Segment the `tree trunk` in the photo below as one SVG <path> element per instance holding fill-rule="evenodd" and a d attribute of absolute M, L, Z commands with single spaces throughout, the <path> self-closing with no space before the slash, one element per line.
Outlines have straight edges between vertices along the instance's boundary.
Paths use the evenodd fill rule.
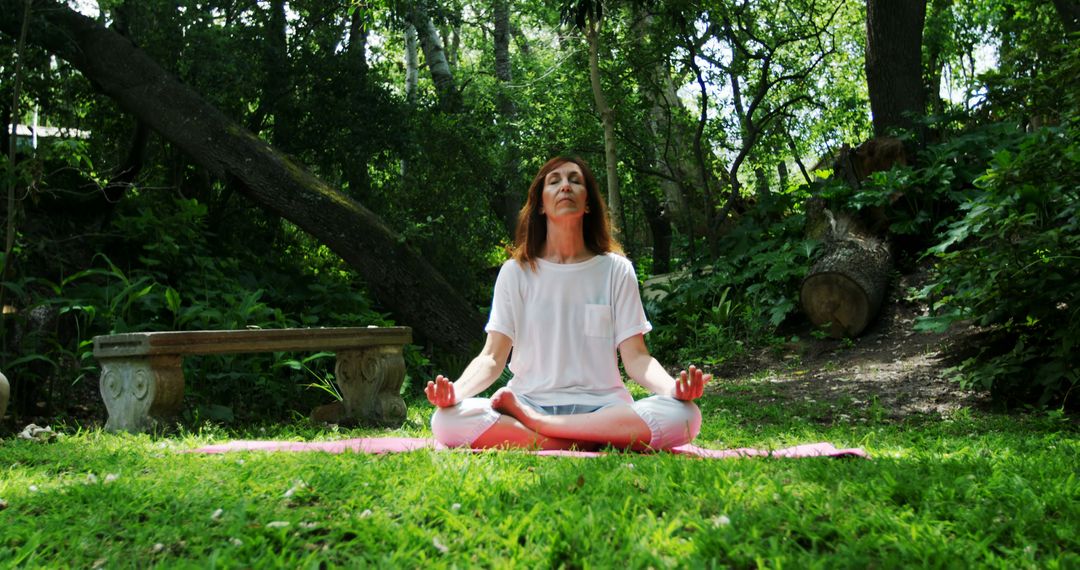
<path fill-rule="evenodd" d="M 405 84 L 406 100 L 411 104 L 415 104 L 417 95 L 419 72 L 419 63 L 417 39 L 417 29 L 411 24 L 407 24 L 405 30 L 405 52 L 404 56 L 405 62 Z"/>
<path fill-rule="evenodd" d="M 446 47 L 446 56 L 448 64 L 451 70 L 456 70 L 458 64 L 460 52 L 461 28 L 462 15 L 460 5 L 453 4 L 443 6 L 444 10 L 454 10 L 447 15 L 449 16 L 442 32 L 443 45 Z"/>
<path fill-rule="evenodd" d="M 652 258 L 653 262 L 652 273 L 657 274 L 667 273 L 671 271 L 671 260 L 672 226 L 670 222 L 666 217 L 660 203 L 649 188 L 643 188 L 641 194 L 642 205 L 652 238 L 653 252 Z"/>
<path fill-rule="evenodd" d="M 632 48 L 636 59 L 646 64 L 635 66 L 640 91 L 648 112 L 646 126 L 649 136 L 641 145 L 645 170 L 662 173 L 666 167 L 661 160 L 661 132 L 660 121 L 664 121 L 664 111 L 660 104 L 660 80 L 669 73 L 666 58 L 653 56 L 649 51 L 652 29 L 652 16 L 635 4 L 633 4 L 634 37 L 637 41 Z M 680 208 L 683 195 L 672 177 L 652 176 L 657 180 L 664 203 L 660 201 L 647 184 L 639 192 L 652 240 L 652 274 L 671 272 L 672 240 L 672 217 L 678 217 L 684 210 Z"/>
<path fill-rule="evenodd" d="M 697 63 L 698 47 L 694 42 L 688 42 L 687 64 L 692 71 L 699 93 L 698 118 L 693 143 L 693 152 L 696 160 L 702 197 L 702 208 L 704 212 L 704 233 L 711 258 L 720 257 L 719 244 L 719 227 L 730 209 L 733 199 L 739 194 L 738 179 L 731 180 L 731 194 L 727 205 L 722 210 L 719 216 L 716 211 L 717 201 L 711 189 L 710 182 L 713 178 L 706 160 L 704 133 L 707 122 L 709 97 L 701 66 Z M 693 241 L 692 236 L 690 252 L 693 258 Z"/>
<path fill-rule="evenodd" d="M 366 49 L 369 35 L 369 31 L 363 19 L 364 11 L 358 7 L 353 13 L 350 21 L 349 34 L 349 39 L 347 51 L 350 57 L 353 61 L 357 72 L 362 77 L 366 76 L 369 70 L 369 65 L 366 58 Z"/>
<path fill-rule="evenodd" d="M 519 26 L 511 26 L 511 34 L 522 56 L 527 57 L 530 55 L 531 51 L 530 44 L 527 37 Z"/>
<path fill-rule="evenodd" d="M 457 353 L 469 353 L 482 334 L 483 320 L 471 304 L 458 294 L 434 268 L 406 244 L 373 213 L 315 177 L 227 117 L 165 71 L 129 41 L 59 3 L 40 0 L 31 20 L 30 42 L 70 62 L 107 96 L 218 177 L 235 177 L 241 184 L 239 190 L 262 208 L 286 218 L 327 245 L 363 276 L 374 297 L 401 320 L 434 344 Z M 22 0 L 0 0 L 0 32 L 17 35 L 23 11 Z"/>
<path fill-rule="evenodd" d="M 16 185 L 19 178 L 15 170 L 18 160 L 17 132 L 20 115 L 20 97 L 26 53 L 26 43 L 31 21 L 32 0 L 26 0 L 20 11 L 21 18 L 11 18 L 13 26 L 5 27 L 6 32 L 17 38 L 16 51 L 16 61 L 14 73 L 14 85 L 12 91 L 12 102 L 10 116 L 10 133 L 3 133 L 9 136 L 8 157 L 8 166 L 11 170 L 8 174 L 5 226 L 4 256 L 0 268 L 0 280 L 7 280 L 12 272 L 12 255 L 15 239 L 17 220 Z M 9 16 L 16 13 L 16 6 L 10 6 L 5 8 Z M 3 305 L 4 290 L 0 290 L 0 305 Z M 8 129 L 8 123 L 4 122 L 4 129 Z M 12 32 L 17 29 L 17 33 Z"/>
<path fill-rule="evenodd" d="M 800 152 L 793 138 L 789 131 L 786 136 L 791 155 L 799 170 L 806 184 L 813 184 L 814 180 L 810 175 L 800 156 Z"/>
<path fill-rule="evenodd" d="M 351 92 L 350 96 L 358 100 L 363 100 L 368 89 L 368 76 L 370 69 L 366 56 L 366 51 L 369 34 L 364 18 L 364 10 L 359 6 L 353 13 L 350 23 L 348 45 L 345 55 L 348 68 L 353 76 L 353 80 L 347 83 Z M 344 166 L 346 183 L 351 197 L 362 202 L 371 196 L 371 182 L 368 170 L 371 154 L 366 145 L 354 145 L 354 153 Z"/>
<path fill-rule="evenodd" d="M 926 10 L 926 0 L 867 0 L 867 38 L 865 67 L 875 136 L 885 136 L 894 128 L 915 130 L 920 145 L 923 138 L 916 121 L 925 115 L 926 95 L 922 80 L 921 42 Z"/>
<path fill-rule="evenodd" d="M 287 28 L 285 0 L 274 0 L 271 4 L 267 23 L 265 47 L 266 53 L 264 70 L 266 81 L 264 88 L 264 95 L 270 102 L 268 110 L 273 117 L 272 142 L 276 147 L 292 152 L 294 139 L 290 109 L 292 99 L 290 95 L 291 85 L 287 48 Z"/>
<path fill-rule="evenodd" d="M 836 220 L 832 220 L 830 234 L 823 244 L 824 254 L 811 268 L 802 283 L 800 297 L 802 308 L 814 325 L 823 328 L 834 338 L 858 336 L 877 314 L 884 296 L 891 267 L 891 256 L 887 247 L 881 241 L 856 234 L 847 233 L 837 227 Z"/>
<path fill-rule="evenodd" d="M 754 166 L 755 186 L 755 190 L 759 204 L 763 204 L 769 199 L 770 189 L 768 176 L 765 170 L 762 166 Z"/>
<path fill-rule="evenodd" d="M 453 113 L 459 111 L 462 104 L 460 93 L 458 92 L 451 68 L 446 56 L 446 51 L 437 29 L 421 2 L 416 2 L 409 14 L 409 20 L 415 28 L 426 62 L 437 92 L 440 107 L 444 112 Z"/>
<path fill-rule="evenodd" d="M 597 111 L 601 118 L 604 131 L 604 141 L 607 185 L 608 193 L 608 205 L 613 232 L 616 238 L 621 240 L 623 236 L 623 226 L 622 205 L 617 168 L 617 161 L 614 119 L 614 112 L 608 104 L 602 88 L 598 60 L 599 36 L 601 21 L 595 19 L 594 15 L 590 12 L 586 31 L 589 53 L 590 80 Z"/>
<path fill-rule="evenodd" d="M 405 30 L 405 86 L 406 100 L 410 106 L 416 105 L 418 94 L 419 62 L 417 32 L 415 26 L 410 23 L 406 23 Z M 403 157 L 400 161 L 399 175 L 404 179 L 411 174 L 408 159 Z"/>
<path fill-rule="evenodd" d="M 510 34 L 510 13 L 509 0 L 493 0 L 493 24 L 494 30 L 493 45 L 495 64 L 495 76 L 502 83 L 509 83 L 512 79 L 511 61 L 509 52 Z M 500 93 L 504 100 L 499 100 L 500 110 L 513 107 L 513 103 L 504 93 Z"/>
<path fill-rule="evenodd" d="M 923 35 L 923 44 L 925 48 L 926 56 L 924 73 L 925 83 L 925 94 L 929 102 L 931 115 L 940 117 L 944 111 L 944 103 L 940 94 L 944 60 L 943 53 L 947 35 L 950 31 L 949 22 L 952 5 L 952 0 L 932 0 Z"/>
<path fill-rule="evenodd" d="M 518 213 L 523 203 L 524 191 L 513 186 L 520 176 L 520 154 L 518 145 L 516 121 L 517 109 L 509 91 L 512 80 L 512 72 L 509 47 L 511 37 L 509 0 L 495 0 L 493 4 L 494 35 L 493 40 L 495 75 L 499 83 L 496 99 L 501 135 L 505 152 L 502 162 L 503 167 L 496 179 L 493 200 L 493 209 L 499 216 L 509 236 L 513 236 L 516 229 Z"/>
<path fill-rule="evenodd" d="M 4 125 L 4 129 L 9 129 L 12 124 L 12 116 L 10 104 L 8 102 L 8 92 L 5 88 L 0 88 L 0 125 Z M 0 155 L 9 156 L 9 148 L 14 148 L 11 134 L 13 131 L 5 130 L 0 137 Z"/>
<path fill-rule="evenodd" d="M 685 218 L 685 202 L 681 187 L 676 181 L 675 170 L 660 159 L 664 152 L 661 141 L 665 138 L 661 132 L 671 133 L 670 120 L 661 104 L 663 83 L 666 78 L 670 83 L 670 73 L 666 58 L 657 58 L 652 65 L 638 66 L 640 87 L 644 102 L 649 111 L 646 124 L 650 137 L 641 145 L 646 168 L 660 172 L 667 169 L 669 176 L 656 176 L 664 203 L 652 196 L 648 189 L 644 189 L 643 209 L 653 238 L 653 274 L 670 272 L 670 263 L 673 220 L 686 220 L 684 232 L 690 236 L 690 225 Z M 649 44 L 652 31 L 652 17 L 644 10 L 634 5 L 634 30 L 637 41 L 636 49 L 645 50 Z M 641 60 L 650 60 L 649 54 L 641 54 Z M 660 126 L 665 123 L 670 125 L 666 130 Z"/>

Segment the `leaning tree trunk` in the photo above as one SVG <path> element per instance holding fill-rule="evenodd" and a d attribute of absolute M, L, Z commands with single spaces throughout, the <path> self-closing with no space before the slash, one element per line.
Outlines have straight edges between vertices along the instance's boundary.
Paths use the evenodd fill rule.
<path fill-rule="evenodd" d="M 856 234 L 834 236 L 823 243 L 824 254 L 810 269 L 801 286 L 800 299 L 803 309 L 813 324 L 825 330 L 834 338 L 858 336 L 875 317 L 884 297 L 891 265 L 891 258 L 888 247 L 881 240 Z"/>
<path fill-rule="evenodd" d="M 432 20 L 422 2 L 416 2 L 408 15 L 409 20 L 415 29 L 430 74 L 434 83 L 438 97 L 440 109 L 451 114 L 460 111 L 462 104 L 461 95 L 458 91 L 444 45 Z"/>
<path fill-rule="evenodd" d="M 406 101 L 410 104 L 415 104 L 417 98 L 419 74 L 419 62 L 417 41 L 417 29 L 410 23 L 405 26 L 405 52 L 404 56 L 405 66 L 405 85 Z"/>
<path fill-rule="evenodd" d="M 369 210 L 318 179 L 237 124 L 169 74 L 124 37 L 54 1 L 38 0 L 34 9 L 28 41 L 70 62 L 101 90 L 121 106 L 218 177 L 238 179 L 241 191 L 261 207 L 284 217 L 325 244 L 359 272 L 378 301 L 431 342 L 450 351 L 468 352 L 481 334 L 483 322 L 477 311 L 430 265 Z M 24 6 L 22 0 L 0 0 L 0 31 L 13 36 L 18 34 Z"/>

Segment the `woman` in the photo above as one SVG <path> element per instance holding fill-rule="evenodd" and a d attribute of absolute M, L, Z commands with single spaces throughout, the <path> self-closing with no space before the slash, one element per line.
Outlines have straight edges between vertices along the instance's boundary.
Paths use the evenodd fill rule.
<path fill-rule="evenodd" d="M 431 420 L 435 438 L 447 446 L 496 447 L 538 447 L 544 449 L 592 448 L 602 446 L 639 449 L 666 449 L 690 442 L 700 430 L 701 415 L 694 401 L 712 377 L 691 366 L 674 380 L 647 351 L 643 337 L 651 328 L 642 308 L 635 271 L 612 236 L 605 206 L 594 175 L 580 158 L 558 157 L 546 162 L 532 182 L 526 203 L 520 212 L 513 258 L 502 267 L 496 282 L 485 345 L 455 383 L 440 374 L 426 386 L 427 397 L 437 408 Z M 635 402 L 623 384 L 618 369 L 616 349 L 628 376 L 656 395 Z M 489 399 L 472 397 L 488 388 L 501 373 L 513 348 L 512 380 Z"/>

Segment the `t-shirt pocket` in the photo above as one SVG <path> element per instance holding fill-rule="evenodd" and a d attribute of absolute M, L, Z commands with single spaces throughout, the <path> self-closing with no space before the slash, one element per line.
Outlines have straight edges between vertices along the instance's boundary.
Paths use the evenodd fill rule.
<path fill-rule="evenodd" d="M 608 338 L 612 338 L 614 334 L 613 327 L 612 311 L 610 305 L 592 304 L 585 304 L 585 336 L 589 337 Z"/>

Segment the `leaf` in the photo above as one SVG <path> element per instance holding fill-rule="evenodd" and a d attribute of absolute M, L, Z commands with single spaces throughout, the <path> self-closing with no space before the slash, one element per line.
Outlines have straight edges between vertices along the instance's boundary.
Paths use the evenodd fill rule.
<path fill-rule="evenodd" d="M 179 293 L 173 287 L 167 287 L 165 294 L 166 303 L 169 310 L 175 315 L 179 312 L 181 301 Z"/>
<path fill-rule="evenodd" d="M 302 362 L 305 364 L 309 363 L 315 360 L 335 356 L 333 352 L 321 351 L 323 352 L 318 352 L 302 359 Z"/>
<path fill-rule="evenodd" d="M 6 364 L 6 368 L 12 368 L 25 363 L 37 361 L 44 362 L 59 370 L 59 364 L 55 361 L 43 355 L 37 354 L 32 354 L 30 355 L 24 356 L 11 361 Z"/>
<path fill-rule="evenodd" d="M 958 319 L 958 315 L 954 313 L 944 315 L 925 317 L 921 317 L 917 319 L 913 326 L 914 330 L 920 332 L 942 333 L 946 332 L 950 325 Z"/>

